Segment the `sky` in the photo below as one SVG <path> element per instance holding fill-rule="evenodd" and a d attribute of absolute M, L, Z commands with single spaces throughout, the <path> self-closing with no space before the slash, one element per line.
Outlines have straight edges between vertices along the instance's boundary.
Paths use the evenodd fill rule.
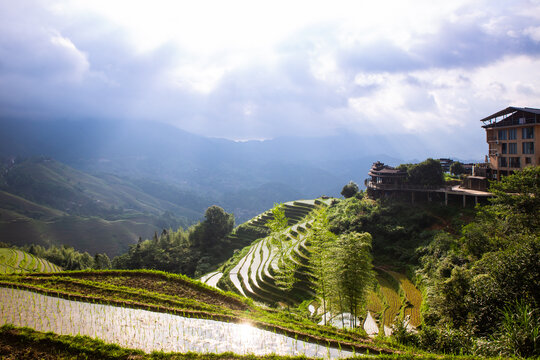
<path fill-rule="evenodd" d="M 461 0 L 295 1 L 207 1 L 123 1 L 117 0 L 61 1 L 0 0 L 0 116 L 20 119 L 44 119 L 159 121 L 198 134 L 235 140 L 270 139 L 282 136 L 324 136 L 336 134 L 405 134 L 417 136 L 431 152 L 466 158 L 482 158 L 486 151 L 485 134 L 478 120 L 509 106 L 540 107 L 540 0 L 490 0 L 468 1 Z"/>

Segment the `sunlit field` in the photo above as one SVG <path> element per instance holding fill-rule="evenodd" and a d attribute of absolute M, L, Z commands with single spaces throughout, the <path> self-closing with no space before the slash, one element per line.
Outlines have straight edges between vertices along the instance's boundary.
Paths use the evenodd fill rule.
<path fill-rule="evenodd" d="M 148 352 L 159 350 L 170 352 L 185 352 L 189 351 L 207 353 L 233 352 L 239 354 L 250 354 L 261 355 L 273 353 L 281 355 L 305 355 L 309 357 L 339 358 L 353 356 L 350 352 L 310 343 L 253 327 L 248 324 L 227 323 L 203 319 L 188 318 L 167 314 L 113 306 L 72 301 L 43 295 L 23 290 L 0 288 L 0 326 L 7 323 L 19 326 L 25 326 L 40 331 L 49 331 L 64 335 L 86 335 L 125 347 L 139 349 Z"/>

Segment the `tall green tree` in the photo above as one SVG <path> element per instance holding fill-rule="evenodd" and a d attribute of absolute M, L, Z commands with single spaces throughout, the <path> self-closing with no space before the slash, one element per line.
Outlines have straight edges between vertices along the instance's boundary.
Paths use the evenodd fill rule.
<path fill-rule="evenodd" d="M 225 237 L 229 233 L 233 230 L 234 226 L 234 215 L 228 213 L 222 208 L 216 205 L 212 205 L 206 210 L 205 215 L 205 221 L 202 223 L 204 228 L 205 244 L 209 246 L 215 244 Z"/>
<path fill-rule="evenodd" d="M 273 242 L 281 249 L 283 244 L 287 237 L 284 235 L 284 231 L 288 226 L 289 221 L 285 214 L 285 208 L 283 204 L 275 204 L 271 210 L 272 218 L 264 225 L 270 229 Z"/>
<path fill-rule="evenodd" d="M 291 247 L 284 232 L 289 225 L 289 221 L 285 213 L 285 208 L 283 204 L 275 204 L 271 211 L 272 215 L 272 219 L 267 222 L 266 225 L 271 231 L 272 242 L 280 249 L 281 257 L 279 263 L 279 270 L 275 278 L 277 286 L 284 291 L 291 291 L 297 280 L 295 275 L 298 267 L 295 262 L 290 260 L 290 256 L 293 256 Z"/>
<path fill-rule="evenodd" d="M 327 307 L 329 295 L 333 287 L 335 276 L 332 266 L 333 261 L 332 256 L 334 252 L 333 248 L 336 242 L 336 235 L 332 233 L 329 229 L 327 212 L 326 208 L 321 208 L 316 211 L 314 220 L 311 227 L 306 235 L 311 251 L 311 255 L 309 259 L 309 268 L 312 280 L 311 284 L 319 299 L 323 308 L 323 321 L 325 326 L 327 321 L 326 316 L 328 309 Z"/>
<path fill-rule="evenodd" d="M 359 233 L 354 232 L 342 234 L 338 237 L 336 247 L 334 247 L 334 254 L 333 259 L 334 265 L 333 269 L 338 279 L 337 285 L 342 307 L 341 312 L 347 311 L 352 314 L 354 323 L 349 326 L 356 327 L 356 319 L 365 302 L 368 288 L 373 283 L 374 275 L 372 268 L 372 262 L 371 249 L 372 239 L 370 233 Z"/>

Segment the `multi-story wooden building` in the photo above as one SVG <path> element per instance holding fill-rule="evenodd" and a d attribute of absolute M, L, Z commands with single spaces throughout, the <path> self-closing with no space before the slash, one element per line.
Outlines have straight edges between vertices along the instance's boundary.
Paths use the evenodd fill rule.
<path fill-rule="evenodd" d="M 486 129 L 486 137 L 489 147 L 489 161 L 492 177 L 498 180 L 503 176 L 509 175 L 514 171 L 529 166 L 533 166 L 540 165 L 540 127 L 540 109 L 530 108 L 509 107 L 480 120 L 485 124 L 482 127 Z"/>

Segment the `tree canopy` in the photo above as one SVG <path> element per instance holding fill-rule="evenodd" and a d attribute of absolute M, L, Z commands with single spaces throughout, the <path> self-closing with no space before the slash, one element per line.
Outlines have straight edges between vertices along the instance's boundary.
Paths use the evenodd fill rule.
<path fill-rule="evenodd" d="M 214 205 L 208 208 L 205 213 L 205 220 L 185 230 L 181 228 L 175 231 L 171 229 L 162 231 L 160 235 L 156 233 L 152 239 L 141 241 L 136 245 L 132 245 L 127 253 L 113 259 L 114 268 L 135 269 L 153 269 L 184 274 L 190 276 L 198 276 L 208 272 L 211 268 L 231 255 L 233 251 L 226 237 L 234 229 L 234 216 L 226 212 L 220 207 Z"/>
<path fill-rule="evenodd" d="M 359 188 L 357 184 L 352 181 L 349 182 L 349 183 L 344 186 L 340 194 L 346 198 L 348 198 L 352 197 L 359 192 Z"/>
<path fill-rule="evenodd" d="M 501 348 L 505 355 L 539 356 L 540 348 L 529 345 L 540 341 L 538 331 L 540 323 L 530 328 L 529 323 L 519 322 L 511 311 L 519 312 L 527 308 L 528 317 L 540 313 L 540 279 L 537 274 L 540 261 L 540 166 L 526 168 L 491 184 L 491 190 L 494 195 L 489 204 L 479 207 L 476 219 L 462 228 L 460 237 L 447 233 L 440 233 L 431 244 L 420 249 L 422 266 L 418 273 L 423 280 L 428 294 L 424 319 L 427 326 L 449 327 L 480 336 L 489 336 L 508 348 Z M 508 327 L 511 322 L 513 331 Z"/>
<path fill-rule="evenodd" d="M 416 164 L 402 164 L 397 167 L 401 170 L 407 171 L 407 176 L 406 181 L 411 184 L 416 185 L 435 186 L 444 185 L 444 176 L 440 162 L 431 158 L 429 158 L 424 161 Z"/>
<path fill-rule="evenodd" d="M 466 174 L 467 171 L 462 163 L 458 161 L 451 163 L 450 169 L 449 169 L 451 174 L 459 176 L 459 175 Z"/>

